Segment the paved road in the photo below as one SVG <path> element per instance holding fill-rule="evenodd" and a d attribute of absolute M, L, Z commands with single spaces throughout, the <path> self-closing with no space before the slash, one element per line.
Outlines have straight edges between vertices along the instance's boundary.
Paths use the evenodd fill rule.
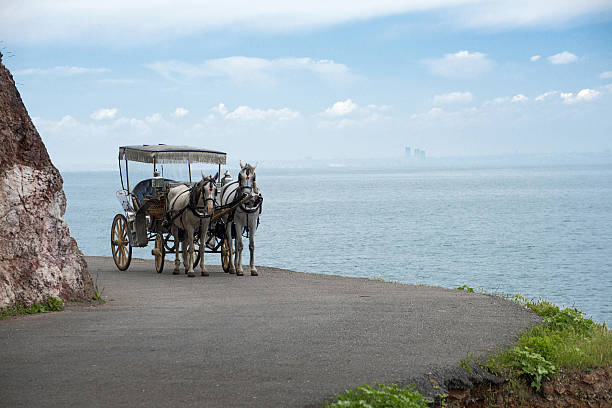
<path fill-rule="evenodd" d="M 118 272 L 110 258 L 88 257 L 89 270 L 108 302 L 100 306 L 70 305 L 66 311 L 0 321 L 0 406 L 7 407 L 288 407 L 317 406 L 326 398 L 349 387 L 377 381 L 428 384 L 422 379 L 433 376 L 442 384 L 458 368 L 456 363 L 470 352 L 477 356 L 509 343 L 520 330 L 536 321 L 536 316 L 514 304 L 495 297 L 444 289 L 311 274 L 261 267 L 259 277 L 237 277 L 224 274 L 216 266 L 209 277 L 188 278 L 184 275 L 156 274 L 150 261 L 134 260 L 128 272 Z"/>

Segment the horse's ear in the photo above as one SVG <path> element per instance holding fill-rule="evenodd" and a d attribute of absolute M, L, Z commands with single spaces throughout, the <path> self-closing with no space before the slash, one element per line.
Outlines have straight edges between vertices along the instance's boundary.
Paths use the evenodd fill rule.
<path fill-rule="evenodd" d="M 256 162 L 255 165 L 252 166 L 253 170 L 255 170 L 258 165 L 258 162 Z"/>
<path fill-rule="evenodd" d="M 240 159 L 240 166 L 242 170 L 244 167 L 242 162 Z"/>
<path fill-rule="evenodd" d="M 202 179 L 205 179 L 206 178 L 204 173 L 202 170 L 201 173 Z"/>

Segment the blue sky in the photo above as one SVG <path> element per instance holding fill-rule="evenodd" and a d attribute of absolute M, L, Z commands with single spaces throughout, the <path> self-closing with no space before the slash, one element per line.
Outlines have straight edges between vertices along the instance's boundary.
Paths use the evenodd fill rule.
<path fill-rule="evenodd" d="M 310 2 L 302 4 L 262 0 L 255 5 L 241 0 L 220 3 L 190 1 L 22 1 L 4 0 L 0 5 L 0 50 L 55 164 L 62 169 L 114 169 L 118 145 L 149 143 L 188 144 L 226 151 L 236 160 L 257 161 L 312 158 L 372 158 L 402 156 L 404 145 L 425 149 L 431 157 L 526 153 L 541 154 L 604 151 L 612 147 L 612 1 L 483 1 L 479 0 Z"/>

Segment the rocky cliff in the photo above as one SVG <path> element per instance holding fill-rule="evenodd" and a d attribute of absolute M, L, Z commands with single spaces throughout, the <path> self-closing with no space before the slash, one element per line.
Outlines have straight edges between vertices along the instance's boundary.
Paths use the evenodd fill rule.
<path fill-rule="evenodd" d="M 0 308 L 10 305 L 18 301 L 28 305 L 41 300 L 47 295 L 68 299 L 90 299 L 94 294 L 92 281 L 88 273 L 85 259 L 76 242 L 70 235 L 69 230 L 63 218 L 66 207 L 66 201 L 62 186 L 64 182 L 59 172 L 52 164 L 46 149 L 24 106 L 11 74 L 2 63 L 2 54 L 0 54 Z"/>

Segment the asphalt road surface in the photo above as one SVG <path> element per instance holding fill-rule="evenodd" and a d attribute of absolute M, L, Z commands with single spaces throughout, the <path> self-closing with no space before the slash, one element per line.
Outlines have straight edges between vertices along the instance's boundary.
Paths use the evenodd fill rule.
<path fill-rule="evenodd" d="M 457 364 L 469 354 L 477 357 L 510 343 L 522 329 L 535 323 L 538 317 L 516 304 L 491 296 L 437 288 L 295 272 L 259 266 L 259 277 L 226 275 L 218 267 L 210 267 L 211 277 L 171 276 L 169 261 L 163 274 L 157 274 L 151 261 L 133 260 L 129 271 L 119 272 L 110 258 L 88 257 L 89 270 L 107 302 L 101 305 L 71 304 L 62 312 L 12 318 L 0 322 L 0 407 L 291 407 L 320 406 L 325 399 L 348 388 L 367 383 L 416 383 L 422 390 L 429 384 L 445 386 L 460 369 Z"/>

